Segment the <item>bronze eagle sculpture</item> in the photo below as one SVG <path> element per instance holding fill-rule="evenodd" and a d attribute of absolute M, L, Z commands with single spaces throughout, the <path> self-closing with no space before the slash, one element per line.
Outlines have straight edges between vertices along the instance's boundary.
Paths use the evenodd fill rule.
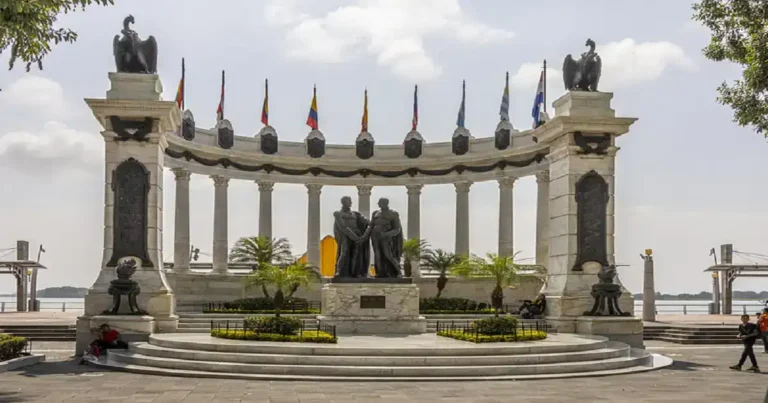
<path fill-rule="evenodd" d="M 140 39 L 137 32 L 132 30 L 129 25 L 135 23 L 134 17 L 130 15 L 123 20 L 122 39 L 119 34 L 115 36 L 113 42 L 113 50 L 117 71 L 124 73 L 155 74 L 157 71 L 157 43 L 154 37 L 150 35 L 145 41 Z"/>
<path fill-rule="evenodd" d="M 582 53 L 579 60 L 575 61 L 570 54 L 566 56 L 562 69 L 565 88 L 568 91 L 572 90 L 597 91 L 601 72 L 602 63 L 600 57 L 595 51 L 596 43 L 589 38 L 584 46 L 589 46 L 589 51 Z"/>

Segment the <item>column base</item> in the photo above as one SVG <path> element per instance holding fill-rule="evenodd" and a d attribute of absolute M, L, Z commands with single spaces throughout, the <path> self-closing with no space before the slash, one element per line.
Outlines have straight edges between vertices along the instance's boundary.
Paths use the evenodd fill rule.
<path fill-rule="evenodd" d="M 550 328 L 559 333 L 573 333 L 603 336 L 611 340 L 627 344 L 632 347 L 637 348 L 644 348 L 643 339 L 643 323 L 641 319 L 636 317 L 606 316 L 579 316 L 577 317 L 547 317 L 545 318 Z"/>

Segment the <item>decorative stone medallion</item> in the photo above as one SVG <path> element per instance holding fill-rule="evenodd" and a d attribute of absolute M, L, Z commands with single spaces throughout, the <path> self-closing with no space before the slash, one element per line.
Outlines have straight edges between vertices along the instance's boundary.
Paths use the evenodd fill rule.
<path fill-rule="evenodd" d="M 113 252 L 107 266 L 115 267 L 121 258 L 132 256 L 139 258 L 145 266 L 152 267 L 153 263 L 149 259 L 147 247 L 147 226 L 148 194 L 150 189 L 149 172 L 143 164 L 132 157 L 120 164 L 112 173 L 112 181 L 111 186 L 114 193 L 113 238 Z"/>
<path fill-rule="evenodd" d="M 148 136 L 152 131 L 154 119 L 148 117 L 141 120 L 125 120 L 117 116 L 110 116 L 109 119 L 112 131 L 116 133 L 119 141 L 126 141 L 130 140 L 141 141 L 148 141 Z"/>
<path fill-rule="evenodd" d="M 194 117 L 191 111 L 187 109 L 183 113 L 182 118 L 181 133 L 181 137 L 186 140 L 190 141 L 194 140 L 195 136 L 195 122 Z"/>
<path fill-rule="evenodd" d="M 413 159 L 417 158 L 421 156 L 423 151 L 423 145 L 424 141 L 423 138 L 419 132 L 415 130 L 413 130 L 406 135 L 403 145 L 404 147 L 404 155 L 409 158 Z"/>
<path fill-rule="evenodd" d="M 602 155 L 606 154 L 606 150 L 611 144 L 611 134 L 596 135 L 590 136 L 585 135 L 580 132 L 574 132 L 573 136 L 575 144 L 580 147 L 579 153 L 587 155 L 589 154 Z"/>
<path fill-rule="evenodd" d="M 232 148 L 234 144 L 234 131 L 230 121 L 226 119 L 222 119 L 224 120 L 219 121 L 216 126 L 218 138 L 218 144 L 221 148 L 228 149 Z"/>
<path fill-rule="evenodd" d="M 325 155 L 325 146 L 326 144 L 324 136 L 319 130 L 312 130 L 308 135 L 306 139 L 307 154 L 312 158 L 319 158 Z"/>
<path fill-rule="evenodd" d="M 607 253 L 607 205 L 609 197 L 608 185 L 604 178 L 594 170 L 592 170 L 580 178 L 575 187 L 577 206 L 577 257 L 572 271 L 583 271 L 582 264 L 589 262 L 595 262 L 604 266 L 608 266 Z"/>
<path fill-rule="evenodd" d="M 368 132 L 361 132 L 358 136 L 355 143 L 356 149 L 356 156 L 361 159 L 367 159 L 371 158 L 374 154 L 374 148 L 375 142 L 373 136 Z"/>
<path fill-rule="evenodd" d="M 277 134 L 275 130 L 272 126 L 264 126 L 259 133 L 260 149 L 264 153 L 270 155 L 277 153 L 278 149 L 278 138 Z"/>
<path fill-rule="evenodd" d="M 511 132 L 513 128 L 512 124 L 508 121 L 502 119 L 497 126 L 495 133 L 495 139 L 494 144 L 496 149 L 501 150 L 508 149 L 511 145 Z"/>
<path fill-rule="evenodd" d="M 454 132 L 452 139 L 452 152 L 456 155 L 462 155 L 466 154 L 469 150 L 470 144 L 470 135 L 469 131 L 465 128 L 459 126 Z"/>

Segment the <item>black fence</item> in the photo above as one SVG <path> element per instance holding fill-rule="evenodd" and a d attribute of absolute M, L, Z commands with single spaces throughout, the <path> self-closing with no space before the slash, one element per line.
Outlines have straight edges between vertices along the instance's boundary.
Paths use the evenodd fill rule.
<path fill-rule="evenodd" d="M 300 337 L 305 335 L 310 336 L 314 334 L 318 336 L 322 332 L 330 334 L 336 339 L 336 326 L 323 323 L 322 321 L 316 320 L 302 320 L 301 324 L 297 330 L 283 328 L 278 330 L 277 332 L 273 329 L 265 329 L 264 327 L 249 325 L 246 319 L 241 321 L 229 320 L 219 321 L 211 320 L 211 330 L 221 330 L 239 332 L 245 333 L 250 332 L 258 334 L 278 334 L 284 336 L 290 336 L 295 335 Z"/>
<path fill-rule="evenodd" d="M 495 336 L 512 336 L 513 341 L 518 341 L 518 337 L 532 336 L 539 332 L 547 332 L 548 327 L 546 321 L 542 319 L 518 321 L 518 323 L 511 327 L 508 332 L 503 332 L 492 335 Z M 438 321 L 436 325 L 436 332 L 439 333 L 444 331 L 451 332 L 459 332 L 470 336 L 476 343 L 480 336 L 486 335 L 479 332 L 479 328 L 474 325 L 475 321 Z"/>
<path fill-rule="evenodd" d="M 319 310 L 321 309 L 321 301 L 292 301 L 282 304 L 281 313 L 294 313 L 299 312 L 299 313 L 314 309 Z M 233 307 L 231 302 L 209 302 L 203 304 L 203 312 L 208 311 L 220 310 L 224 311 L 229 310 L 238 310 L 238 307 Z M 263 311 L 268 311 L 271 309 L 263 309 Z"/>

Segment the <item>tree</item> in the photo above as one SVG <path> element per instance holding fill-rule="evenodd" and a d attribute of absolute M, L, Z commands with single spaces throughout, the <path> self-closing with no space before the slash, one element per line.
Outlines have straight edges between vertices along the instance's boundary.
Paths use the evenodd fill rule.
<path fill-rule="evenodd" d="M 271 239 L 261 236 L 257 237 L 243 237 L 238 240 L 230 252 L 229 261 L 235 263 L 248 263 L 252 264 L 252 270 L 256 271 L 265 265 L 270 265 L 274 264 L 278 265 L 288 263 L 292 261 L 291 246 L 287 238 Z M 268 299 L 270 296 L 265 285 L 261 290 Z"/>
<path fill-rule="evenodd" d="M 82 10 L 93 4 L 105 6 L 114 4 L 114 0 L 0 0 L 0 54 L 10 47 L 9 69 L 13 69 L 16 61 L 21 60 L 25 65 L 28 73 L 34 63 L 42 71 L 44 58 L 51 50 L 51 46 L 62 42 L 71 43 L 75 42 L 78 36 L 76 32 L 65 28 L 53 28 L 59 14 Z"/>
<path fill-rule="evenodd" d="M 420 261 L 425 253 L 429 249 L 429 245 L 425 239 L 412 238 L 404 241 L 403 246 L 403 265 L 405 277 L 412 277 L 412 261 Z"/>
<path fill-rule="evenodd" d="M 743 67 L 742 80 L 736 80 L 731 86 L 724 81 L 718 88 L 719 95 L 718 100 L 721 104 L 730 106 L 734 112 L 734 121 L 741 126 L 752 126 L 756 132 L 768 136 L 768 2 L 761 0 L 703 0 L 693 6 L 694 13 L 693 19 L 700 22 L 712 32 L 708 46 L 703 49 L 704 56 L 713 61 L 731 61 Z"/>
<path fill-rule="evenodd" d="M 246 287 L 259 286 L 263 288 L 270 285 L 276 289 L 274 295 L 273 301 L 276 317 L 280 316 L 281 309 L 286 298 L 285 293 L 289 292 L 287 298 L 290 299 L 295 291 L 301 286 L 307 286 L 312 281 L 313 277 L 312 270 L 309 270 L 307 264 L 295 261 L 283 268 L 269 264 L 262 265 L 259 270 L 255 271 L 246 277 Z"/>
<path fill-rule="evenodd" d="M 441 294 L 445 287 L 448 280 L 446 274 L 446 272 L 456 265 L 460 263 L 462 260 L 459 256 L 441 249 L 432 250 L 430 249 L 425 252 L 422 258 L 422 266 L 431 271 L 439 271 L 439 276 L 437 280 L 437 286 L 438 290 L 436 298 L 440 298 Z"/>
<path fill-rule="evenodd" d="M 466 278 L 489 277 L 494 278 L 496 283 L 491 295 L 491 301 L 498 314 L 498 310 L 502 308 L 503 300 L 503 286 L 510 286 L 518 283 L 521 277 L 525 277 L 529 276 L 534 277 L 541 278 L 544 269 L 542 266 L 532 265 L 519 265 L 513 261 L 519 252 L 517 252 L 512 256 L 500 256 L 496 254 L 487 254 L 485 259 L 475 256 L 465 259 L 460 263 L 452 268 L 451 273 L 458 276 Z"/>

